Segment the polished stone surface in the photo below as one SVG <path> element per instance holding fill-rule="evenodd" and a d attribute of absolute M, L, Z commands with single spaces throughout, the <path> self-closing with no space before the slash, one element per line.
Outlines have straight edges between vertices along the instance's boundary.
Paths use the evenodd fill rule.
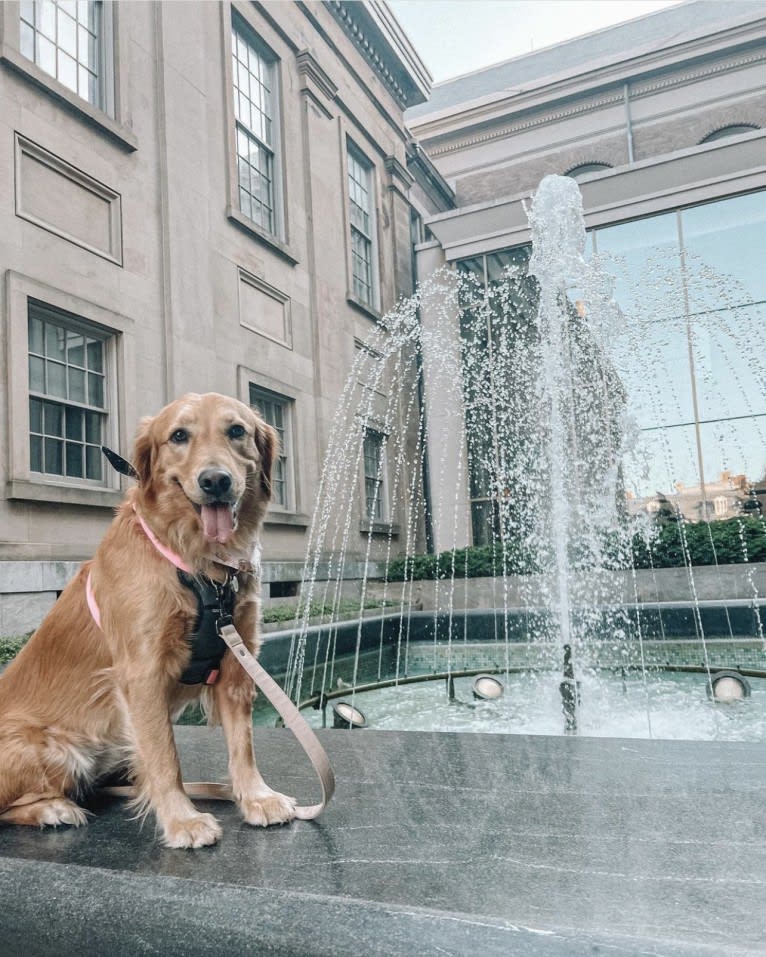
<path fill-rule="evenodd" d="M 220 845 L 195 851 L 166 851 L 156 842 L 153 825 L 132 822 L 120 801 L 93 800 L 89 827 L 42 832 L 19 828 L 0 828 L 0 952 L 4 955 L 269 954 L 308 957 L 323 955 L 557 955 L 603 954 L 712 955 L 766 952 L 766 752 L 750 744 L 330 730 L 320 732 L 335 769 L 339 787 L 331 805 L 317 822 L 257 831 L 240 822 L 232 805 L 209 805 L 225 826 Z M 258 760 L 269 782 L 308 803 L 318 796 L 310 767 L 287 730 L 256 729 Z M 186 726 L 177 730 L 186 779 L 218 779 L 225 775 L 225 750 L 218 732 Z"/>

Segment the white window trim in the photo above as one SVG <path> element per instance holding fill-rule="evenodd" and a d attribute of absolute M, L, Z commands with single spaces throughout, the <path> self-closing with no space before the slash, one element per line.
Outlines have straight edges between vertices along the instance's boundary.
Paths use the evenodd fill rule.
<path fill-rule="evenodd" d="M 362 530 L 375 532 L 389 529 L 391 525 L 390 480 L 388 461 L 388 445 L 389 435 L 386 430 L 378 426 L 373 420 L 364 424 L 362 436 L 361 477 Z M 366 483 L 367 478 L 364 457 L 364 440 L 368 432 L 373 432 L 381 437 L 381 458 L 379 470 L 381 493 L 378 498 L 381 513 L 379 517 L 371 517 L 368 510 Z"/>
<path fill-rule="evenodd" d="M 128 61 L 127 41 L 119 25 L 119 4 L 105 0 L 103 13 L 104 87 L 104 107 L 95 106 L 69 89 L 22 53 L 20 49 L 20 20 L 19 3 L 14 0 L 0 3 L 0 60 L 21 77 L 48 93 L 60 104 L 76 116 L 86 121 L 89 127 L 95 126 L 128 151 L 132 152 L 138 148 L 138 139 L 126 123 L 128 87 L 125 72 L 120 66 Z"/>
<path fill-rule="evenodd" d="M 289 205 L 287 178 L 288 165 L 284 156 L 284 105 L 283 62 L 266 36 L 267 28 L 253 22 L 249 3 L 221 3 L 225 97 L 224 115 L 226 130 L 227 154 L 228 198 L 225 213 L 229 221 L 277 254 L 291 265 L 298 265 L 299 259 L 290 244 Z M 270 233 L 242 212 L 239 203 L 239 183 L 236 144 L 237 125 L 233 105 L 234 76 L 233 69 L 232 33 L 237 22 L 242 23 L 257 46 L 267 54 L 273 65 L 275 113 L 272 123 L 274 131 L 274 170 L 275 233 Z"/>
<path fill-rule="evenodd" d="M 257 370 L 243 366 L 237 366 L 237 393 L 241 401 L 249 406 L 250 400 L 250 383 L 256 389 L 284 400 L 288 401 L 290 435 L 292 440 L 291 454 L 288 458 L 290 473 L 288 480 L 288 507 L 286 508 L 271 503 L 264 524 L 285 525 L 305 528 L 310 525 L 311 517 L 302 510 L 304 499 L 302 480 L 302 464 L 301 449 L 307 447 L 309 439 L 305 432 L 306 418 L 300 393 L 291 386 Z"/>
<path fill-rule="evenodd" d="M 380 243 L 378 225 L 378 210 L 377 206 L 378 184 L 377 168 L 366 152 L 358 146 L 357 142 L 347 133 L 342 132 L 342 168 L 347 272 L 347 300 L 370 317 L 376 319 L 381 318 Z M 349 166 L 348 161 L 349 153 L 355 153 L 358 161 L 367 165 L 369 177 L 370 213 L 370 232 L 372 244 L 371 259 L 372 303 L 368 303 L 358 297 L 354 291 L 353 270 L 353 257 L 351 237 L 351 204 L 349 192 Z"/>
<path fill-rule="evenodd" d="M 290 397 L 261 386 L 260 383 L 251 379 L 248 384 L 248 404 L 252 406 L 252 393 L 254 392 L 265 400 L 281 406 L 283 410 L 284 424 L 283 429 L 285 437 L 283 445 L 284 461 L 285 503 L 281 504 L 272 499 L 270 509 L 275 512 L 294 512 L 295 494 L 295 484 L 294 451 L 295 447 L 293 422 L 294 418 L 294 400 Z"/>
<path fill-rule="evenodd" d="M 107 391 L 108 413 L 104 443 L 115 450 L 124 451 L 121 444 L 127 433 L 127 423 L 136 422 L 135 391 L 126 387 L 126 369 L 135 369 L 134 323 L 131 319 L 30 278 L 9 270 L 6 274 L 7 303 L 6 320 L 8 399 L 6 424 L 9 450 L 9 470 L 6 497 L 13 499 L 43 501 L 69 504 L 113 507 L 121 501 L 123 484 L 118 474 L 109 468 L 104 472 L 104 484 L 30 471 L 29 379 L 28 372 L 28 299 L 35 299 L 56 310 L 71 314 L 84 323 L 95 326 L 109 336 L 105 356 L 108 370 Z"/>

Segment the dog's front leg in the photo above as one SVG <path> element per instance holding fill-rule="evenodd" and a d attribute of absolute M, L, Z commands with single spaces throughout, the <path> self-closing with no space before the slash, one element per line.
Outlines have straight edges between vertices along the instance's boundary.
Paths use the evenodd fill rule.
<path fill-rule="evenodd" d="M 264 826 L 287 823 L 295 818 L 295 799 L 275 791 L 266 784 L 257 768 L 253 747 L 252 708 L 254 693 L 252 681 L 228 651 L 222 662 L 221 678 L 214 688 L 217 709 L 227 742 L 230 779 L 234 795 L 245 821 L 254 826 Z"/>
<path fill-rule="evenodd" d="M 216 843 L 222 832 L 217 820 L 210 814 L 198 812 L 183 790 L 181 772 L 174 740 L 169 708 L 170 690 L 167 677 L 144 673 L 125 682 L 121 690 L 124 698 L 134 755 L 134 770 L 139 793 L 137 804 L 155 812 L 165 846 L 173 848 L 195 848 Z"/>

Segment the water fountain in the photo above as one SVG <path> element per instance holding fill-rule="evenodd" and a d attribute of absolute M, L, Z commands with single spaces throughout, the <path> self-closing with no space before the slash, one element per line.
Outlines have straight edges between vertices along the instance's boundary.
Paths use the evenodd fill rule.
<path fill-rule="evenodd" d="M 565 228 L 574 239 L 571 260 L 557 272 L 536 249 L 531 279 L 523 250 L 502 279 L 487 289 L 470 275 L 437 274 L 397 308 L 361 348 L 338 412 L 317 505 L 296 627 L 282 636 L 267 635 L 260 658 L 274 674 L 290 657 L 287 680 L 296 699 L 336 711 L 338 728 L 318 731 L 338 774 L 338 794 L 320 820 L 262 832 L 243 826 L 233 806 L 205 807 L 223 818 L 224 839 L 216 850 L 157 851 L 148 828 L 96 795 L 87 829 L 5 829 L 0 840 L 0 893 L 5 951 L 20 954 L 177 952 L 192 955 L 232 953 L 458 953 L 551 955 L 661 953 L 675 957 L 764 952 L 763 906 L 764 680 L 743 684 L 731 665 L 732 634 L 750 632 L 749 653 L 764 668 L 752 590 L 711 607 L 696 570 L 677 569 L 696 586 L 696 599 L 669 608 L 645 597 L 655 571 L 627 565 L 636 526 L 658 527 L 627 508 L 620 457 L 634 451 L 623 368 L 610 357 L 621 323 L 606 289 L 581 255 L 582 232 L 575 209 Z M 303 796 L 314 783 L 286 729 L 256 727 L 255 740 L 267 774 Z M 175 728 L 185 777 L 212 781 L 225 775 L 225 747 L 214 730 L 189 726 Z M 665 666 L 690 653 L 706 664 L 691 690 Z M 416 723 L 434 729 L 523 733 L 439 734 L 398 733 Z M 671 741 L 682 713 L 684 730 L 718 741 Z M 663 522 L 677 521 L 670 496 L 657 510 Z M 560 356 L 544 341 L 547 328 L 567 346 Z M 679 522 L 686 548 L 699 528 Z M 471 523 L 482 548 L 464 550 Z M 356 510 L 364 475 L 366 512 Z M 731 703 L 712 704 L 705 686 Z M 388 512 L 387 502 L 404 501 L 400 514 Z M 553 427 L 550 409 L 558 406 L 563 421 Z M 421 556 L 430 537 L 438 554 Z M 736 547 L 753 548 L 745 532 Z"/>
<path fill-rule="evenodd" d="M 315 512 L 298 613 L 290 641 L 287 687 L 296 701 L 318 706 L 342 694 L 353 707 L 372 685 L 392 700 L 394 727 L 466 728 L 461 687 L 480 672 L 525 676 L 512 696 L 536 714 L 538 698 L 548 702 L 538 725 L 510 721 L 509 695 L 471 714 L 476 729 L 575 732 L 591 734 L 612 733 L 604 702 L 616 716 L 630 704 L 636 719 L 610 722 L 623 733 L 674 735 L 665 707 L 679 697 L 709 710 L 709 720 L 680 721 L 679 734 L 766 736 L 765 691 L 754 690 L 741 733 L 708 702 L 713 674 L 734 666 L 755 675 L 766 667 L 757 588 L 734 601 L 712 601 L 698 595 L 694 568 L 685 568 L 692 600 L 670 604 L 646 599 L 645 580 L 654 575 L 650 545 L 660 526 L 633 507 L 623 464 L 641 454 L 621 361 L 640 335 L 614 301 L 608 264 L 587 255 L 580 189 L 569 177 L 546 177 L 528 209 L 533 247 L 512 253 L 505 271 L 489 284 L 467 271 L 439 271 L 385 317 L 376 333 L 360 346 L 335 419 Z M 694 527 L 667 503 L 685 553 Z M 637 572 L 634 558 L 638 544 L 649 556 L 649 569 Z M 421 556 L 430 530 L 439 557 Z M 471 525 L 483 548 L 465 550 Z M 364 511 L 359 514 L 359 477 L 365 475 Z M 378 704 L 362 705 L 373 727 Z M 736 636 L 748 636 L 748 647 L 735 652 Z M 430 689 L 407 686 L 445 677 Z M 399 514 L 388 512 L 393 502 L 403 502 Z M 477 561 L 487 577 L 475 578 Z"/>

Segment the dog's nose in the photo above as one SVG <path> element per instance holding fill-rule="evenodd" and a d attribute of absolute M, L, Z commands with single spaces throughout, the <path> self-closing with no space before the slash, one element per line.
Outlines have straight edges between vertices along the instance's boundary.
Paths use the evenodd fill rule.
<path fill-rule="evenodd" d="M 200 472 L 198 476 L 198 484 L 202 491 L 216 500 L 224 497 L 230 491 L 232 484 L 232 476 L 228 471 L 218 468 L 209 468 Z"/>

